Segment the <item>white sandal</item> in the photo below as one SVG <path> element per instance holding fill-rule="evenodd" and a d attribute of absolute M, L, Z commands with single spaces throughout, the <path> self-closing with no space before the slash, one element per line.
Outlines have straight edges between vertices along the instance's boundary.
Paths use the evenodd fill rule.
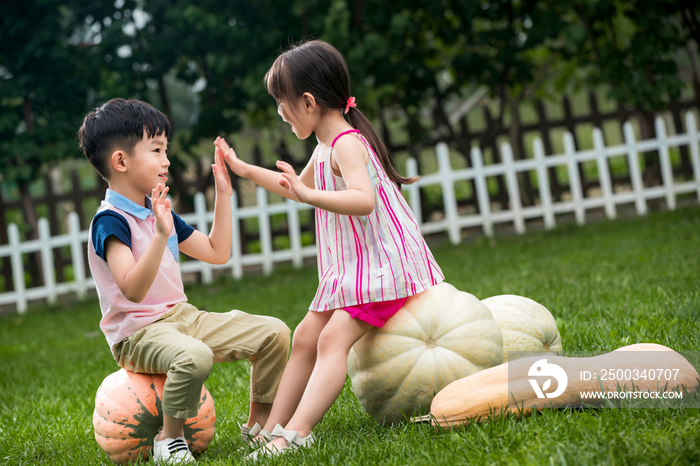
<path fill-rule="evenodd" d="M 282 437 L 288 442 L 288 446 L 282 449 L 278 449 L 276 446 L 272 445 L 268 449 L 269 442 L 268 444 L 245 457 L 245 460 L 254 461 L 266 456 L 273 456 L 281 453 L 287 450 L 294 450 L 312 445 L 317 441 L 311 432 L 305 437 L 300 437 L 297 431 L 287 431 L 280 425 L 278 423 L 270 434 L 272 440 Z"/>
<path fill-rule="evenodd" d="M 251 446 L 257 446 L 264 442 L 258 438 L 256 441 L 256 437 L 260 436 L 264 438 L 266 443 L 273 440 L 271 433 L 265 430 L 256 422 L 253 427 L 249 427 L 247 424 L 239 424 L 241 431 L 241 438 L 242 442 Z"/>
<path fill-rule="evenodd" d="M 311 431 L 306 437 L 300 437 L 297 431 L 287 431 L 283 429 L 281 425 L 277 424 L 271 433 L 272 438 L 274 439 L 282 437 L 286 440 L 291 448 L 296 449 L 313 445 L 316 440 Z"/>

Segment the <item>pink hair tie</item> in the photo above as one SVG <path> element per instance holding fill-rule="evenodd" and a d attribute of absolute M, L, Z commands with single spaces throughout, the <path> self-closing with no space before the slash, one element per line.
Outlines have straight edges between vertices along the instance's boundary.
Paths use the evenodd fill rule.
<path fill-rule="evenodd" d="M 355 102 L 355 97 L 349 97 L 346 104 L 345 111 L 344 113 L 347 114 L 348 113 L 350 108 L 353 107 L 351 108 L 357 107 L 356 103 Z"/>

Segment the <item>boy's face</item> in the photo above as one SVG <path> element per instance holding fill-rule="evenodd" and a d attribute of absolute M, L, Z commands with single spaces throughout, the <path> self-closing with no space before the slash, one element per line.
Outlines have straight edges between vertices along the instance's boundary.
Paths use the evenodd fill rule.
<path fill-rule="evenodd" d="M 168 168 L 170 164 L 167 153 L 168 140 L 164 134 L 149 138 L 144 131 L 144 138 L 139 141 L 134 147 L 132 153 L 127 156 L 128 172 L 133 185 L 139 192 L 145 195 L 150 195 L 159 182 L 164 188 L 167 181 Z"/>

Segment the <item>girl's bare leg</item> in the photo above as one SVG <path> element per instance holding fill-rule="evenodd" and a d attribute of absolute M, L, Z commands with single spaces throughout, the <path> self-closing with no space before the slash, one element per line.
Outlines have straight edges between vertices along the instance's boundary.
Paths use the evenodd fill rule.
<path fill-rule="evenodd" d="M 369 324 L 353 318 L 343 310 L 336 310 L 330 320 L 320 333 L 318 344 L 318 356 L 312 373 L 302 397 L 295 412 L 284 428 L 298 432 L 300 437 L 306 437 L 319 422 L 340 394 L 346 379 L 347 363 L 348 354 L 354 343 L 373 327 Z M 279 437 L 272 443 L 278 448 L 286 448 L 286 439 Z"/>
<path fill-rule="evenodd" d="M 295 330 L 292 345 L 291 355 L 284 372 L 269 416 L 264 426 L 265 431 L 271 432 L 276 424 L 285 425 L 295 412 L 308 383 L 316 362 L 319 336 L 326 325 L 332 317 L 333 312 L 316 312 L 310 311 Z"/>

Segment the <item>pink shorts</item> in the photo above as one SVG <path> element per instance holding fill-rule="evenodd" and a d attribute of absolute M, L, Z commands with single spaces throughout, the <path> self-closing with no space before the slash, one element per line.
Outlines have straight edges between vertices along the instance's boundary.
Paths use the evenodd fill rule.
<path fill-rule="evenodd" d="M 362 321 L 370 324 L 376 327 L 381 328 L 386 322 L 390 318 L 399 311 L 407 299 L 407 297 L 394 300 L 362 304 L 346 307 L 343 309 L 350 314 L 352 318 L 357 318 Z"/>

